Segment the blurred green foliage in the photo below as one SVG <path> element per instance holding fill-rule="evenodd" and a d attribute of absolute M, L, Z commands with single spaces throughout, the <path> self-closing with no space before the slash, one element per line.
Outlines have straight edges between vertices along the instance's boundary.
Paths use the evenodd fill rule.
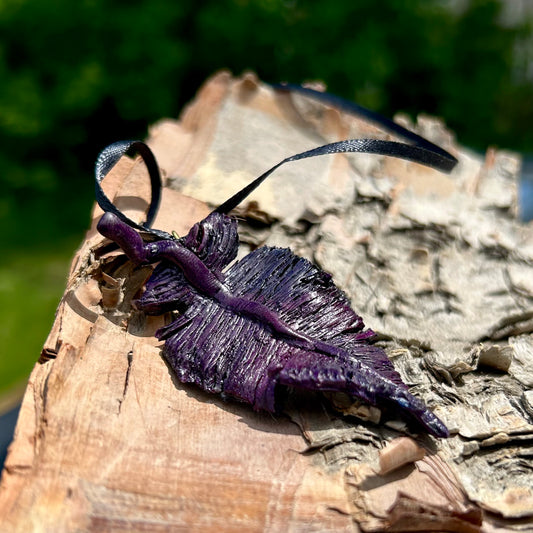
<path fill-rule="evenodd" d="M 389 115 L 399 110 L 414 114 L 422 112 L 443 116 L 463 144 L 483 149 L 488 143 L 529 152 L 533 144 L 533 118 L 531 66 L 532 20 L 502 25 L 500 0 L 475 0 L 462 2 L 439 0 L 354 0 L 350 2 L 315 0 L 87 0 L 0 0 L 0 175 L 3 266 L 0 272 L 0 296 L 3 300 L 0 335 L 6 357 L 23 358 L 22 370 L 9 372 L 0 366 L 6 382 L 20 377 L 30 369 L 51 322 L 36 308 L 50 310 L 50 290 L 57 300 L 62 291 L 66 262 L 87 224 L 92 197 L 91 169 L 98 150 L 116 139 L 143 137 L 149 124 L 162 117 L 175 116 L 208 75 L 223 67 L 239 73 L 250 68 L 266 81 L 324 80 L 331 91 Z M 30 325 L 33 337 L 21 342 Z"/>

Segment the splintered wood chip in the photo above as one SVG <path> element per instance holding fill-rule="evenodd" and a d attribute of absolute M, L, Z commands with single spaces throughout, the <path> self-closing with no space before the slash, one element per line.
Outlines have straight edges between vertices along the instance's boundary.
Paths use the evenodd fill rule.
<path fill-rule="evenodd" d="M 412 439 L 408 437 L 401 437 L 394 440 L 385 447 L 379 454 L 379 475 L 385 475 L 403 466 L 414 462 L 421 459 L 425 456 L 425 449 L 421 447 Z"/>

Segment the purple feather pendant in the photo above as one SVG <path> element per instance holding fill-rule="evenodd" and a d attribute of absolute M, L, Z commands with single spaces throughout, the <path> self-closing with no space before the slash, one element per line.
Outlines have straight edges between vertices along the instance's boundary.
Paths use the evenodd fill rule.
<path fill-rule="evenodd" d="M 165 342 L 163 355 L 181 382 L 194 384 L 206 391 L 247 402 L 256 410 L 276 412 L 280 409 L 281 390 L 287 386 L 313 391 L 342 392 L 372 405 L 393 407 L 437 437 L 448 437 L 448 430 L 421 400 L 411 394 L 382 349 L 369 343 L 375 333 L 364 327 L 363 319 L 353 311 L 345 294 L 335 286 L 331 276 L 288 249 L 261 247 L 234 263 L 239 244 L 236 219 L 226 214 L 284 162 L 276 165 L 193 227 L 187 236 L 178 239 L 167 233 L 149 228 L 158 203 L 160 182 L 155 160 L 146 145 L 137 142 L 112 145 L 101 154 L 97 164 L 97 200 L 106 212 L 98 223 L 99 232 L 112 240 L 136 263 L 159 263 L 146 284 L 145 292 L 136 303 L 137 308 L 149 314 L 162 314 L 169 311 L 179 311 L 175 319 L 156 333 L 157 337 Z M 152 179 L 153 199 L 147 223 L 141 226 L 128 219 L 106 198 L 99 184 L 121 155 L 132 149 L 140 153 L 147 164 Z M 353 140 L 329 145 L 289 158 L 283 162 L 336 152 L 369 152 L 402 157 L 439 167 L 436 161 L 426 161 L 444 152 L 428 142 L 411 144 L 372 140 Z"/>

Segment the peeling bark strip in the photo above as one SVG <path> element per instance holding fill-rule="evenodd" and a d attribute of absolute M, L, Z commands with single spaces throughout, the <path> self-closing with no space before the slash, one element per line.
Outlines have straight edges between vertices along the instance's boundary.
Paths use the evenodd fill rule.
<path fill-rule="evenodd" d="M 161 345 L 153 336 L 171 318 L 146 316 L 130 306 L 150 274 L 150 268 L 135 268 L 119 252 L 106 250 L 94 226 L 103 213 L 96 208 L 93 226 L 73 262 L 69 283 L 43 353 L 56 356 L 36 365 L 30 380 L 0 486 L 1 531 L 167 531 L 171 530 L 322 531 L 448 530 L 461 531 L 527 530 L 533 515 L 531 445 L 533 430 L 533 287 L 533 228 L 515 220 L 518 161 L 512 154 L 492 152 L 485 162 L 457 146 L 441 123 L 424 117 L 412 128 L 458 156 L 460 163 L 451 179 L 415 164 L 369 156 L 347 157 L 341 154 L 288 166 L 256 190 L 241 212 L 239 259 L 260 245 L 288 247 L 330 272 L 377 335 L 404 382 L 448 424 L 453 438 L 431 444 L 419 438 L 426 455 L 387 474 L 379 474 L 379 451 L 399 434 L 391 426 L 356 423 L 366 410 L 339 396 L 334 401 L 345 417 L 322 404 L 296 395 L 289 396 L 291 422 L 284 417 L 272 418 L 177 382 L 160 356 Z M 210 212 L 204 201 L 215 207 L 262 172 L 267 165 L 316 144 L 351 137 L 388 137 L 369 124 L 302 97 L 278 96 L 251 75 L 237 81 L 224 72 L 209 80 L 178 122 L 168 120 L 154 126 L 148 142 L 161 166 L 167 183 L 154 227 L 184 235 Z M 106 194 L 133 220 L 140 222 L 150 201 L 149 179 L 143 164 L 124 158 L 105 180 Z M 391 450 L 393 463 L 404 459 Z M 366 411 L 374 421 L 380 415 Z"/>

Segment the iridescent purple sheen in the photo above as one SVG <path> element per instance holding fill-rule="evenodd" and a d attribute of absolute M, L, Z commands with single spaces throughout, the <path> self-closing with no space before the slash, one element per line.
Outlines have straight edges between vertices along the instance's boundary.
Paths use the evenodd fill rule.
<path fill-rule="evenodd" d="M 151 315 L 173 310 L 180 310 L 176 320 L 156 333 L 159 339 L 165 340 L 164 356 L 182 382 L 193 383 L 208 392 L 224 394 L 249 403 L 257 410 L 278 411 L 279 387 L 290 386 L 315 391 L 344 392 L 373 405 L 391 405 L 417 420 L 432 434 L 438 437 L 448 437 L 448 431 L 442 422 L 418 399 L 411 394 L 383 350 L 369 343 L 374 334 L 351 308 L 348 299 L 333 283 L 331 276 L 287 249 L 261 247 L 229 266 L 236 256 L 238 247 L 237 221 L 233 218 L 215 211 L 193 227 L 185 238 L 145 243 L 138 233 L 115 215 L 107 212 L 98 223 L 99 231 L 117 243 L 132 260 L 139 263 L 161 261 L 146 284 L 146 290 L 135 306 Z"/>

